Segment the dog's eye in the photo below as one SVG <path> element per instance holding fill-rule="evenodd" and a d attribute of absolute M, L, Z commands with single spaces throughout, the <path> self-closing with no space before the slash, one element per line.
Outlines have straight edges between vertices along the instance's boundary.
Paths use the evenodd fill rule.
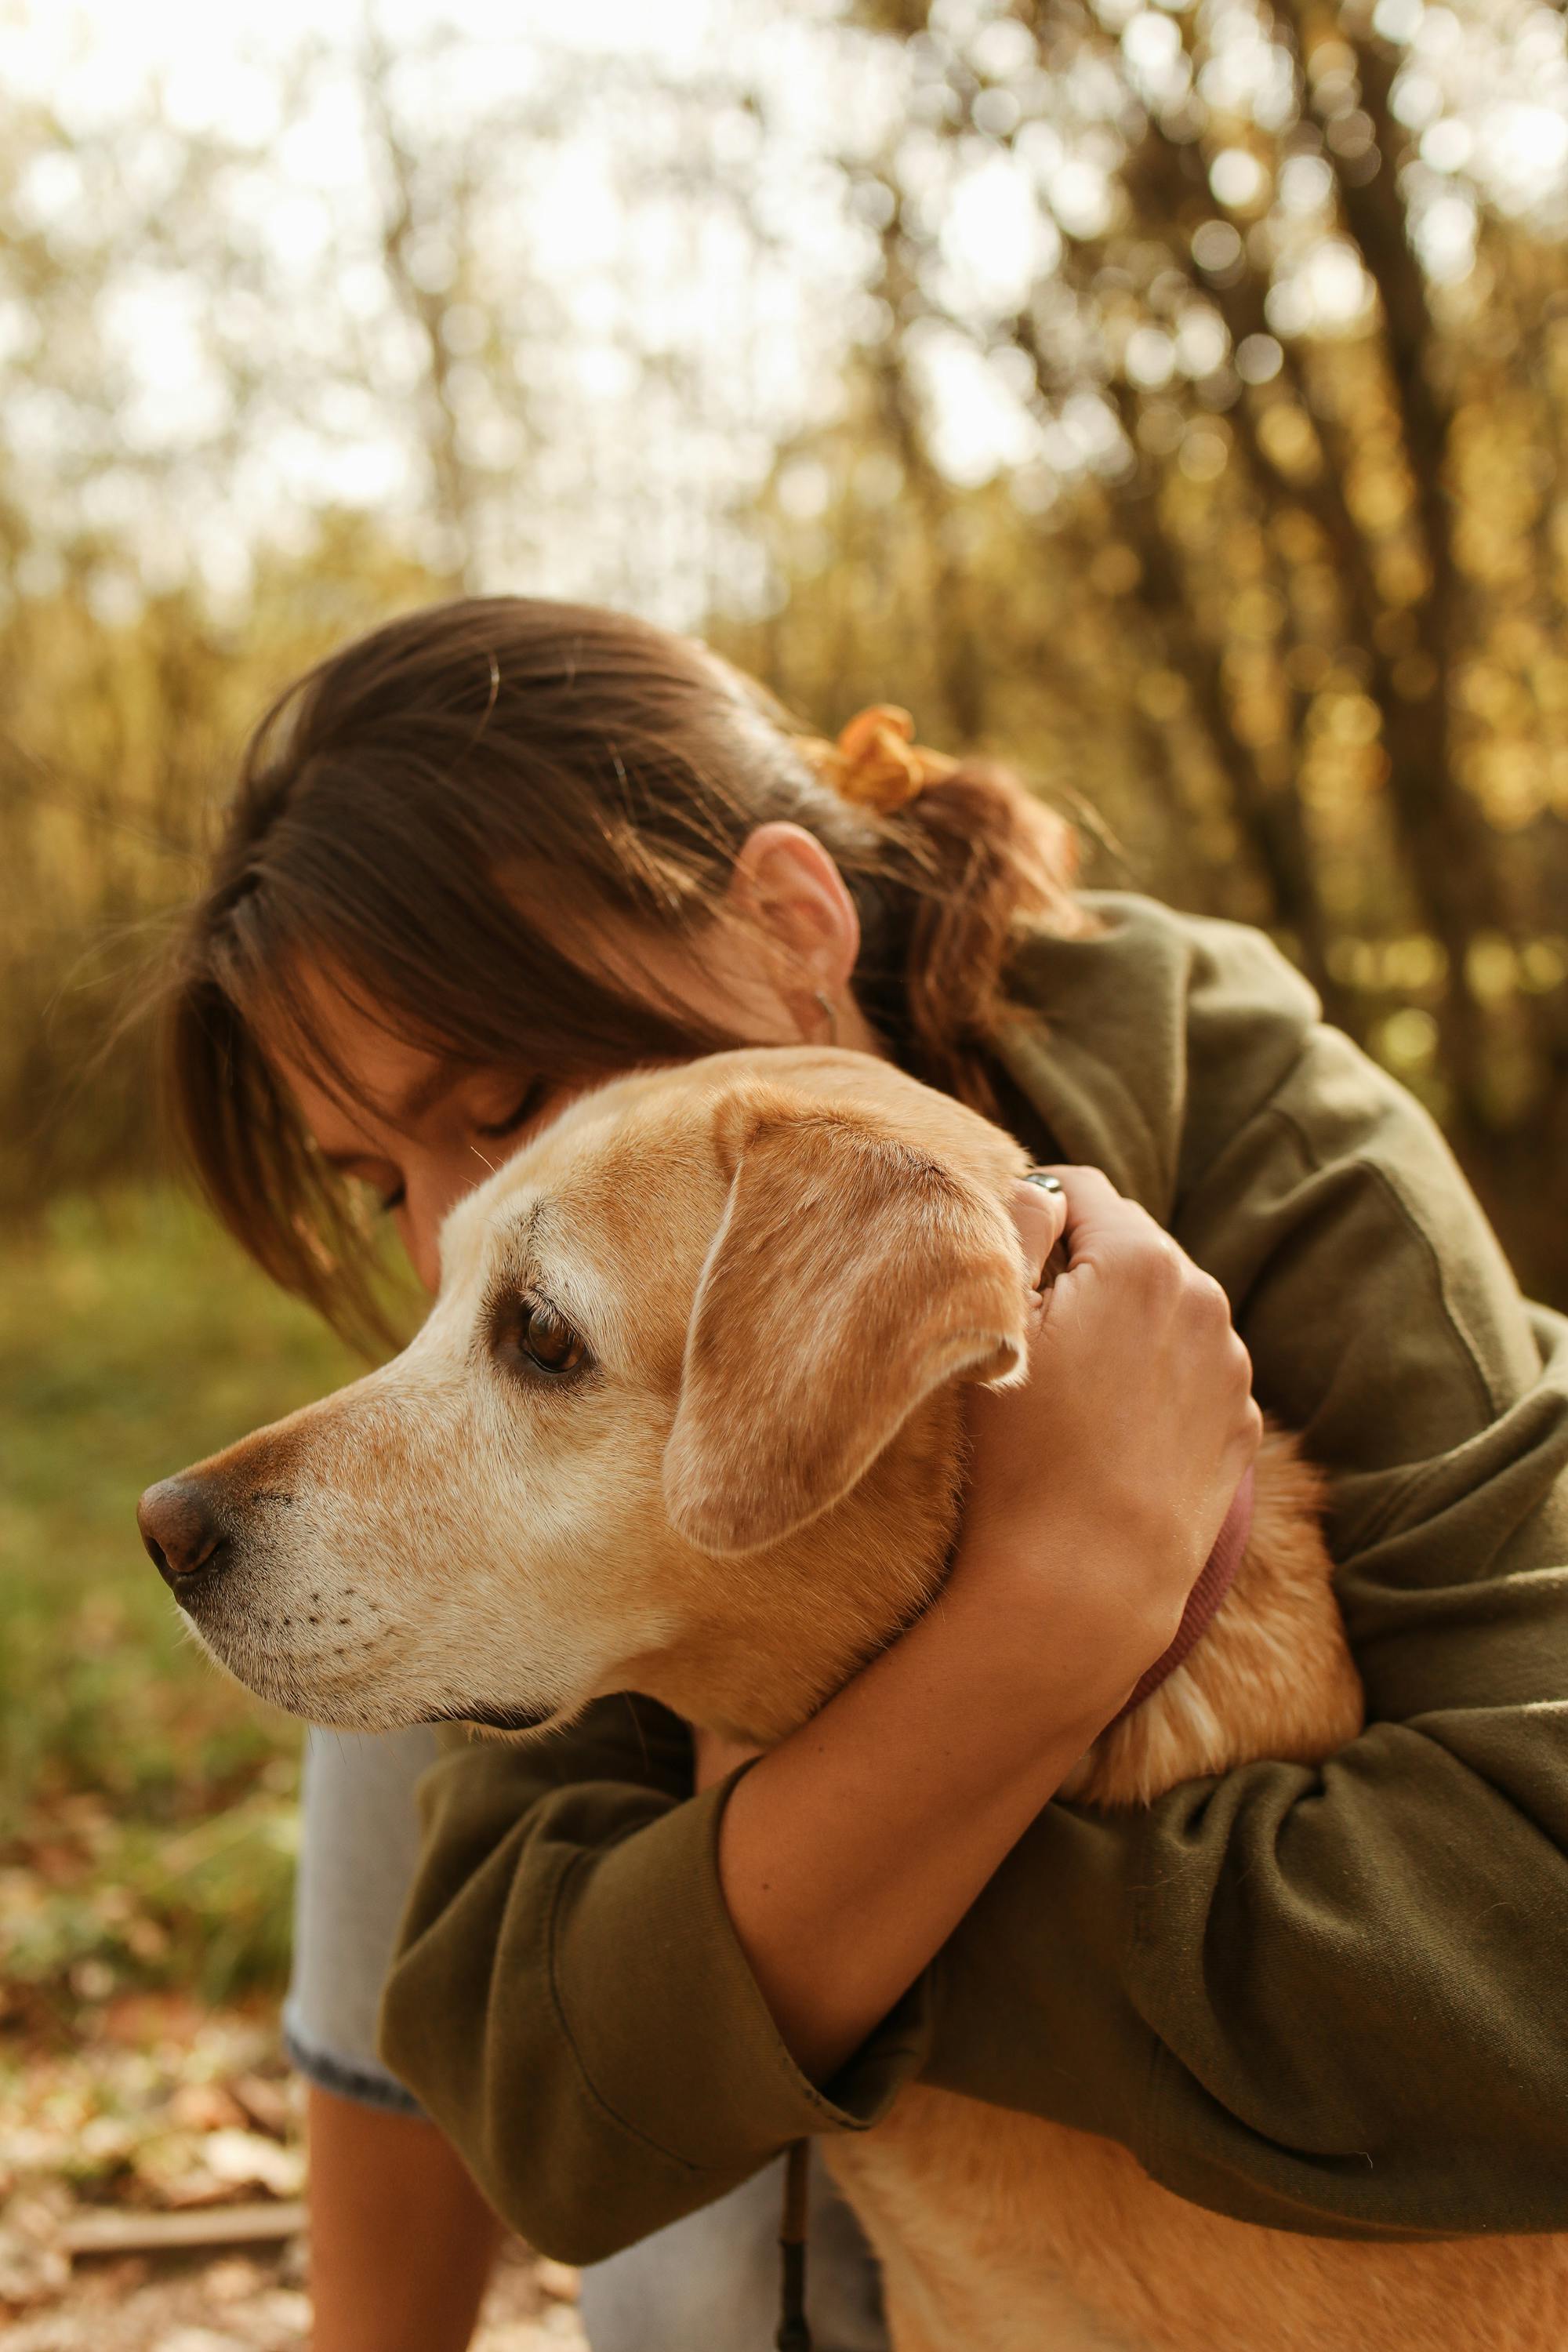
<path fill-rule="evenodd" d="M 589 1360 L 587 1347 L 578 1333 L 554 1307 L 544 1300 L 524 1297 L 516 1301 L 510 1314 L 503 1318 L 499 1334 L 503 1353 L 510 1353 L 528 1368 L 556 1381 L 582 1370 Z"/>
<path fill-rule="evenodd" d="M 534 1302 L 525 1308 L 521 1333 L 522 1348 L 529 1359 L 540 1370 L 554 1376 L 576 1370 L 584 1360 L 585 1350 L 580 1337 L 565 1320 L 543 1302 Z"/>

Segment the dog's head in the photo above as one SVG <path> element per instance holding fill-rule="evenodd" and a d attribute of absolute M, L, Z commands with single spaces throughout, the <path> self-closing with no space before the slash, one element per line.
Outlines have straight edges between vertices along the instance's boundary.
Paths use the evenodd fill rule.
<path fill-rule="evenodd" d="M 995 1128 L 868 1057 L 805 1049 L 729 1055 L 615 1083 L 583 1099 L 455 1210 L 443 1233 L 441 1292 L 418 1338 L 386 1368 L 148 1491 L 139 1517 L 149 1549 L 213 1655 L 260 1695 L 313 1721 L 369 1729 L 450 1716 L 520 1728 L 566 1716 L 604 1691 L 637 1687 L 726 1730 L 767 1738 L 803 1717 L 928 1597 L 952 1537 L 957 1446 L 955 1382 L 1019 1378 L 1025 1362 L 1027 1279 L 1006 1202 L 1023 1156 Z"/>

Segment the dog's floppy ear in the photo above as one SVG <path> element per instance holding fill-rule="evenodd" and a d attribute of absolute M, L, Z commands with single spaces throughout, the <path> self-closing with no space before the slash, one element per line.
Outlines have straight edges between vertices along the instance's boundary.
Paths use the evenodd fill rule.
<path fill-rule="evenodd" d="M 761 1111 L 742 1136 L 724 1218 L 703 1272 L 687 1335 L 679 1403 L 663 1463 L 666 1503 L 675 1529 L 711 1553 L 743 1553 L 776 1541 L 828 1508 L 855 1486 L 924 1396 L 959 1375 L 996 1385 L 1023 1375 L 1026 1348 L 1026 1281 L 1022 1249 L 1005 1205 L 984 1188 L 898 1139 L 859 1113 L 814 1107 Z"/>

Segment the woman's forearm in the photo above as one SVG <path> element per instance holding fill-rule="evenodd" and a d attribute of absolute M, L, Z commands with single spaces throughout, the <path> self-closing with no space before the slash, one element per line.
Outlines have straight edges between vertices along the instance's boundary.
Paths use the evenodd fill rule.
<path fill-rule="evenodd" d="M 1163 1643 L 1130 1625 L 1121 1670 L 1099 1625 L 1079 1638 L 1069 1610 L 1044 1610 L 1038 1538 L 1026 1562 L 969 1557 L 923 1619 L 752 1770 L 734 1789 L 721 1827 L 721 1886 L 740 1940 L 791 2053 L 808 2075 L 822 2083 L 842 2064 L 926 1966 L 1020 1836 L 1098 1734 Z M 1135 1582 L 1103 1543 L 1088 1585 L 1103 1591 Z"/>

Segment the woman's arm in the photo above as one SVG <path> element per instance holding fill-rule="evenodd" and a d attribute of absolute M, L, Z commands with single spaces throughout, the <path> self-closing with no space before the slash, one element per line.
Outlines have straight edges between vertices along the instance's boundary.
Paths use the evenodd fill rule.
<path fill-rule="evenodd" d="M 1252 2221 L 1325 2232 L 1427 2234 L 1568 2227 L 1568 1324 L 1522 1305 L 1496 1244 L 1438 1136 L 1413 1101 L 1332 1032 L 1317 1031 L 1267 1104 L 1227 1143 L 1178 1204 L 1176 1232 L 1225 1281 L 1255 1363 L 1258 1393 L 1332 1473 L 1329 1531 L 1346 1620 L 1368 1695 L 1368 1730 L 1320 1770 L 1266 1762 L 1173 1791 L 1147 1811 L 1102 1820 L 1053 1804 L 1032 1827 L 947 1945 L 927 2079 L 1120 2138 L 1179 2194 Z"/>
<path fill-rule="evenodd" d="M 1045 1263 L 1068 1215 L 1068 1266 L 1041 1300 L 1026 1387 L 974 1398 L 964 1538 L 938 1605 L 738 1784 L 722 1816 L 721 1885 L 740 1942 L 791 2053 L 812 2079 L 825 2083 L 908 1989 L 1146 1669 L 1167 1647 L 1260 1433 L 1246 1352 L 1233 1336 L 1224 1295 L 1095 1171 L 1061 1169 L 1058 1201 L 1020 1185 L 1015 1211 L 1036 1264 Z M 1040 1508 L 1042 1457 L 1048 1465 L 1049 1508 Z"/>

